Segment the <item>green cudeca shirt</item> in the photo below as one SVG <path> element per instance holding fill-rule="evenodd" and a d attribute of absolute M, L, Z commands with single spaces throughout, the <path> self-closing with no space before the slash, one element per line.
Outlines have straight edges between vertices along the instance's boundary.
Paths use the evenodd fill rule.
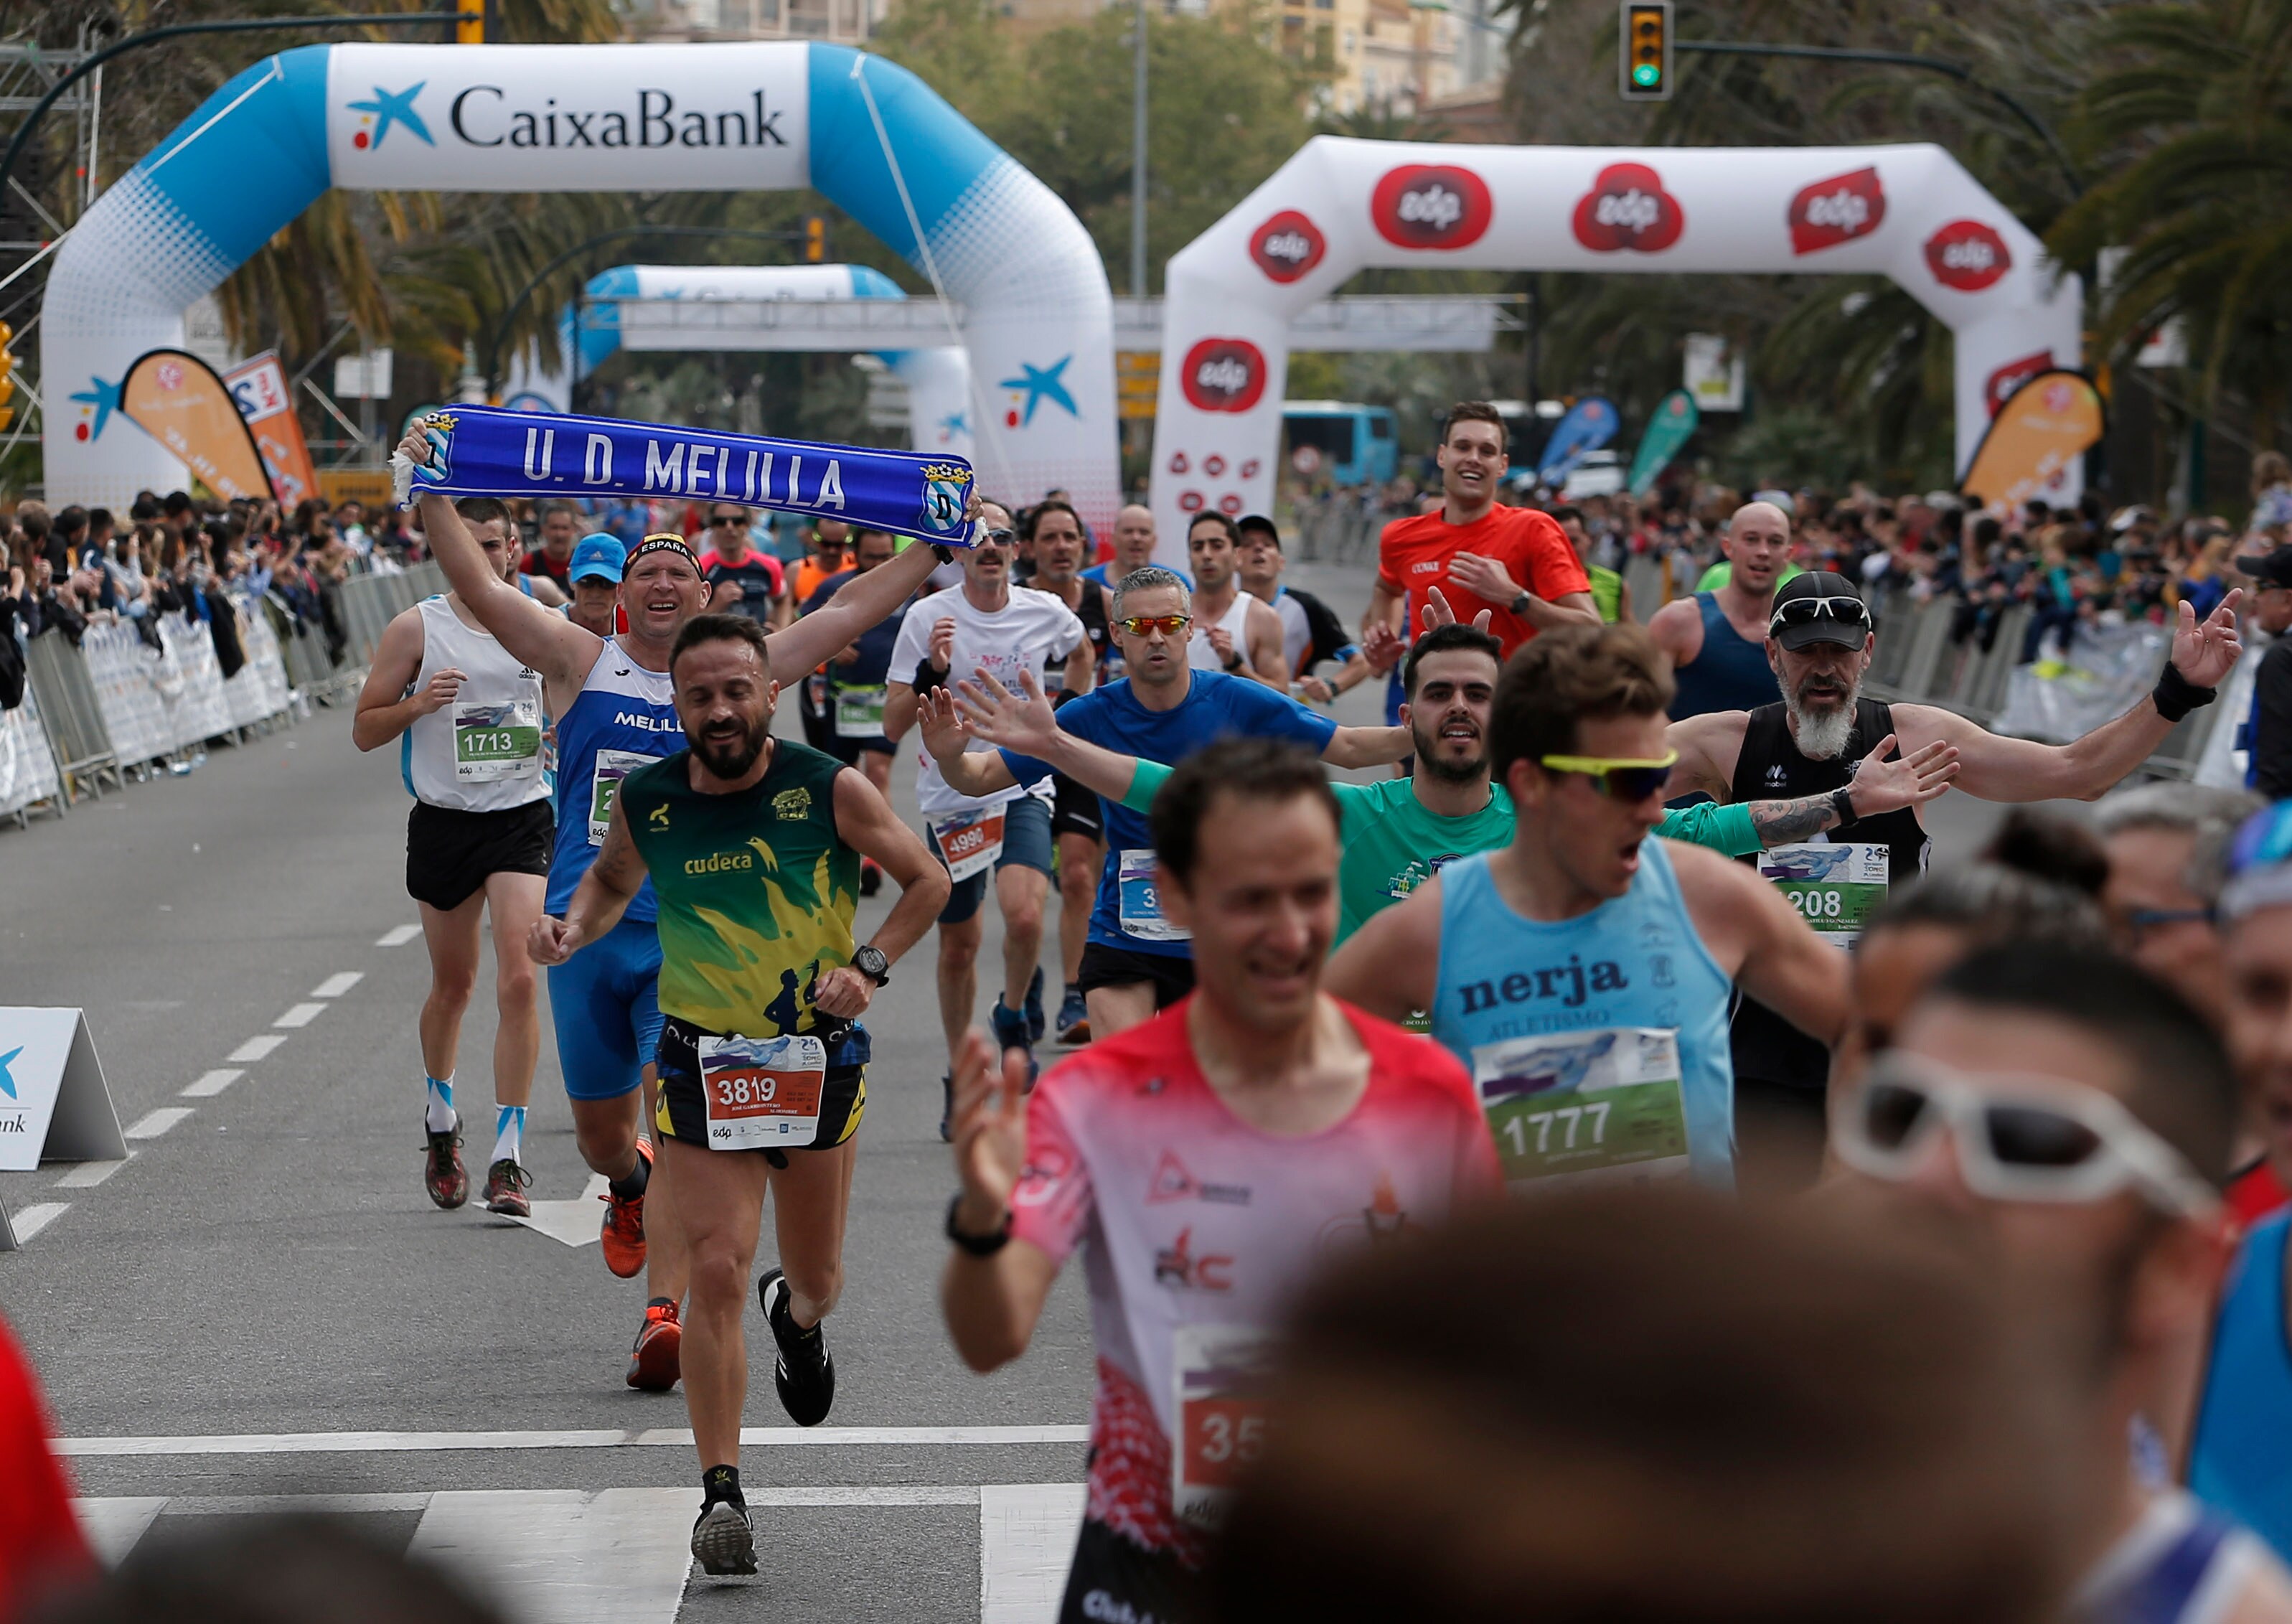
<path fill-rule="evenodd" d="M 764 777 L 748 789 L 722 795 L 697 792 L 689 784 L 688 749 L 630 772 L 621 782 L 618 803 L 659 900 L 658 930 L 662 951 L 658 998 L 661 1012 L 714 1034 L 770 1037 L 811 1031 L 817 1022 L 811 1000 L 818 976 L 851 961 L 860 859 L 836 832 L 833 785 L 842 764 L 804 746 L 780 739 Z"/>
<path fill-rule="evenodd" d="M 1410 894 L 1451 860 L 1506 844 L 1514 828 L 1513 808 L 1507 791 L 1491 784 L 1489 802 L 1479 812 L 1462 817 L 1443 817 L 1428 812 L 1414 795 L 1413 779 L 1389 779 L 1368 784 L 1332 783 L 1343 813 L 1339 926 L 1336 941 L 1340 944 L 1377 912 Z M 1747 805 L 1706 803 L 1668 812 L 1654 831 L 1658 836 L 1706 846 L 1734 858 L 1762 849 Z M 1122 804 L 1139 812 L 1148 812 L 1155 793 L 1171 774 L 1171 768 L 1141 759 Z"/>

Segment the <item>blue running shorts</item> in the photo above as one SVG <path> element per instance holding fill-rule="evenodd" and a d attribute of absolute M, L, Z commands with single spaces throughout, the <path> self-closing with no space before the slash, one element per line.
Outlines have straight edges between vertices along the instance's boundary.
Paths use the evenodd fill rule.
<path fill-rule="evenodd" d="M 656 990 L 663 957 L 653 922 L 623 920 L 608 935 L 577 950 L 565 964 L 548 967 L 550 1001 L 563 1081 L 568 1095 L 579 1101 L 622 1098 L 640 1086 L 642 1068 L 653 1061 L 662 1028 Z"/>

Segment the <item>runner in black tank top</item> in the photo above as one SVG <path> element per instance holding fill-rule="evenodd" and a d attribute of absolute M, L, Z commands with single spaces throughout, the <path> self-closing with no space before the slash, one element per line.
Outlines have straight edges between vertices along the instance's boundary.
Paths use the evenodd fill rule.
<path fill-rule="evenodd" d="M 1839 756 L 1816 761 L 1803 755 L 1790 732 L 1786 706 L 1779 701 L 1750 711 L 1730 796 L 1736 804 L 1823 795 L 1847 786 L 1860 758 L 1895 731 L 1890 706 L 1862 698 L 1856 702 L 1855 724 Z M 1828 1051 L 1763 1006 L 1747 998 L 1741 999 L 1733 1024 L 1732 1045 L 1739 1124 L 1747 1111 L 1784 1113 L 1807 1120 L 1819 1159 L 1829 1061 Z M 1929 840 L 1914 809 L 1872 815 L 1815 837 L 1817 842 L 1884 845 L 1889 850 L 1889 886 L 1902 886 L 1924 869 Z"/>

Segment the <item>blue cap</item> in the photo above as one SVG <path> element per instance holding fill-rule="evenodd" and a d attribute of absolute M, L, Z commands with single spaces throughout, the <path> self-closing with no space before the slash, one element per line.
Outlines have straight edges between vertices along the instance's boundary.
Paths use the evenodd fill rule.
<path fill-rule="evenodd" d="M 583 537 L 575 546 L 569 567 L 568 580 L 577 582 L 591 576 L 598 576 L 617 585 L 623 578 L 626 553 L 624 544 L 609 534 L 597 533 Z"/>

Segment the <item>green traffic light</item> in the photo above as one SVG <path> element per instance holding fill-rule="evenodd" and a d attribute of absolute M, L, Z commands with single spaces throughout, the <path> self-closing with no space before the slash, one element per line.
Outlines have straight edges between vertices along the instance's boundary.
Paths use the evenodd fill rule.
<path fill-rule="evenodd" d="M 1633 68 L 1632 76 L 1634 84 L 1642 88 L 1653 88 L 1660 78 L 1660 70 L 1656 65 L 1644 63 Z"/>

